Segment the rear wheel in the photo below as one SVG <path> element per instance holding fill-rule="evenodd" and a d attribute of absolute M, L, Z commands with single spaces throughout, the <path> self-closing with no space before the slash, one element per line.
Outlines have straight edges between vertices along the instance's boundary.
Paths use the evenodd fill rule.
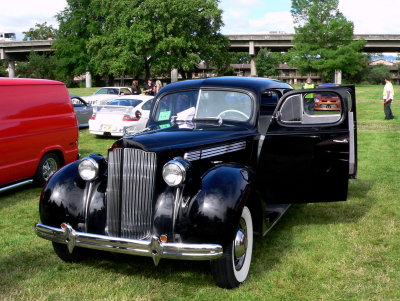
<path fill-rule="evenodd" d="M 243 209 L 238 228 L 234 239 L 224 250 L 223 256 L 215 260 L 211 260 L 211 270 L 215 281 L 218 286 L 224 288 L 229 288 L 229 289 L 237 287 L 246 280 L 249 272 L 252 257 L 253 239 L 253 227 L 251 213 L 246 205 Z"/>
<path fill-rule="evenodd" d="M 60 168 L 61 164 L 60 165 L 60 160 L 56 154 L 52 153 L 46 153 L 41 159 L 38 166 L 34 179 L 36 184 L 40 186 L 44 186 L 48 179 Z"/>
<path fill-rule="evenodd" d="M 86 258 L 87 254 L 86 250 L 78 247 L 75 247 L 72 253 L 69 253 L 69 251 L 66 245 L 60 243 L 52 242 L 53 248 L 58 257 L 62 260 L 66 262 L 78 262 Z"/>

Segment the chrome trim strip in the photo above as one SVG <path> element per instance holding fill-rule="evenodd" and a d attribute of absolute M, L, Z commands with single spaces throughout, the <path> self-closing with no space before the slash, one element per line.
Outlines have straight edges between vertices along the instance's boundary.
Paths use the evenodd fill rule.
<path fill-rule="evenodd" d="M 80 247 L 127 254 L 152 257 L 156 266 L 161 258 L 191 260 L 211 260 L 221 257 L 223 253 L 223 249 L 221 245 L 217 244 L 203 244 L 181 243 L 163 243 L 157 237 L 152 236 L 150 240 L 146 240 L 130 239 L 108 236 L 87 233 L 75 231 L 68 223 L 62 223 L 61 228 L 57 228 L 37 223 L 35 226 L 35 232 L 40 237 L 54 242 L 66 244 L 71 253 L 75 246 Z"/>
<path fill-rule="evenodd" d="M 190 151 L 184 154 L 184 159 L 188 160 L 189 161 L 193 161 L 220 155 L 231 152 L 242 150 L 246 148 L 246 141 L 239 141 L 241 142 L 236 142 L 220 146 L 208 148 L 197 150 Z"/>
<path fill-rule="evenodd" d="M 34 181 L 32 180 L 33 179 L 24 181 L 14 184 L 0 188 L 0 192 L 1 192 L 13 189 L 24 185 L 30 184 Z"/>
<path fill-rule="evenodd" d="M 350 176 L 355 175 L 355 137 L 354 133 L 355 131 L 354 114 L 353 112 L 349 112 L 348 116 L 349 124 L 349 137 L 350 141 L 349 150 L 349 174 Z"/>

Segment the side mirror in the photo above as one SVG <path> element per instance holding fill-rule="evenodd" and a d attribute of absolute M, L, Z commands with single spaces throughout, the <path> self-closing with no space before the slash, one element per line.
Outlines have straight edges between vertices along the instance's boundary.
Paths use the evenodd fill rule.
<path fill-rule="evenodd" d="M 336 123 L 341 119 L 343 108 L 343 100 L 339 93 L 332 91 L 318 91 L 314 90 L 309 93 L 298 93 L 292 94 L 284 98 L 277 113 L 278 121 L 283 124 L 292 125 L 319 125 Z"/>

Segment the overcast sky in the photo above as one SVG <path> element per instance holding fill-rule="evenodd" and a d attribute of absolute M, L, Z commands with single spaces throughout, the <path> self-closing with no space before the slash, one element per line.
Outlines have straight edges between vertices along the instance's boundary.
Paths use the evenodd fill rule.
<path fill-rule="evenodd" d="M 290 13 L 291 0 L 220 0 L 220 6 L 224 12 L 223 16 L 225 27 L 221 29 L 223 34 L 230 34 L 249 33 L 260 34 L 267 33 L 271 31 L 283 31 L 289 33 L 294 33 L 292 19 Z M 354 22 L 356 34 L 400 34 L 400 0 L 340 0 L 340 9 L 348 19 Z M 22 40 L 23 36 L 22 32 L 28 30 L 37 23 L 42 23 L 47 22 L 55 27 L 59 26 L 54 17 L 56 13 L 60 12 L 66 5 L 66 0 L 4 0 L 1 6 L 0 13 L 0 31 L 9 32 L 15 32 L 17 35 L 17 40 Z"/>

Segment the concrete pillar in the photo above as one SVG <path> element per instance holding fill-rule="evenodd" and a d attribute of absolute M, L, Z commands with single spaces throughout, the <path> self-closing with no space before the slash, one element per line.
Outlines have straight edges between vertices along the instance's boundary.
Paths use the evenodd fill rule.
<path fill-rule="evenodd" d="M 171 72 L 171 83 L 177 82 L 178 80 L 178 69 L 172 69 Z"/>
<path fill-rule="evenodd" d="M 249 53 L 251 56 L 255 55 L 255 52 L 254 41 L 250 41 L 249 44 Z"/>
<path fill-rule="evenodd" d="M 15 76 L 15 61 L 11 60 L 8 60 L 8 68 L 9 78 L 14 78 Z"/>
<path fill-rule="evenodd" d="M 342 70 L 335 70 L 335 83 L 340 85 L 341 83 L 342 85 Z"/>
<path fill-rule="evenodd" d="M 252 58 L 251 56 L 251 63 L 250 61 L 251 69 L 251 74 L 249 74 L 253 77 L 257 76 L 257 73 L 255 61 L 254 55 Z"/>
<path fill-rule="evenodd" d="M 92 77 L 90 72 L 88 70 L 86 73 L 86 79 L 85 77 L 86 84 L 86 88 L 91 88 L 92 86 Z"/>

